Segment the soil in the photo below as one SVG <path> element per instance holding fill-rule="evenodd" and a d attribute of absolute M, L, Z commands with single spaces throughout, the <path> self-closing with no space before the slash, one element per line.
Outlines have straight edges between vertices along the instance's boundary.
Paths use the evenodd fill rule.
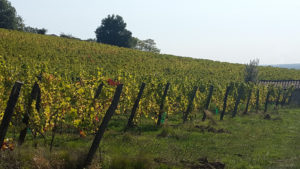
<path fill-rule="evenodd" d="M 272 118 L 270 114 L 266 114 L 264 117 L 265 120 L 271 120 L 278 121 L 276 120 L 281 121 L 282 121 L 282 118 L 280 117 L 274 117 Z"/>
<path fill-rule="evenodd" d="M 207 157 L 202 157 L 204 158 L 200 158 L 195 162 L 186 161 L 182 160 L 181 163 L 185 165 L 183 166 L 189 167 L 191 169 L 223 169 L 225 168 L 225 164 L 221 162 L 209 162 L 207 159 Z"/>
<path fill-rule="evenodd" d="M 267 113 L 264 117 L 265 120 L 271 120 L 271 116 L 268 114 Z"/>
<path fill-rule="evenodd" d="M 201 130 L 201 132 L 205 132 L 220 133 L 226 133 L 230 134 L 230 131 L 223 129 L 217 129 L 213 127 L 209 126 L 197 126 L 199 125 L 195 126 L 197 128 Z"/>
<path fill-rule="evenodd" d="M 182 160 L 180 161 L 181 165 L 182 165 L 186 168 L 195 169 L 223 169 L 225 168 L 225 164 L 221 162 L 209 162 L 207 158 L 208 157 L 202 157 L 195 161 Z M 169 165 L 176 165 L 169 163 L 166 159 L 160 158 L 156 158 L 153 160 L 157 163 L 161 163 Z"/>

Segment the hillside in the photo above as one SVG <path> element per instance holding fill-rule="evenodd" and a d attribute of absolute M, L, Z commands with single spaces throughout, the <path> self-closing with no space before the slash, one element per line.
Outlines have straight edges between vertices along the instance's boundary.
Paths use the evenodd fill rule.
<path fill-rule="evenodd" d="M 96 152 L 90 159 L 94 159 L 90 168 L 108 168 L 112 169 L 121 167 L 128 168 L 199 168 L 203 164 L 220 163 L 228 168 L 266 168 L 280 165 L 299 166 L 297 155 L 298 151 L 291 154 L 292 150 L 300 150 L 297 146 L 299 129 L 298 117 L 299 111 L 296 109 L 278 108 L 287 107 L 290 102 L 293 88 L 285 90 L 279 87 L 248 83 L 243 83 L 244 65 L 150 53 L 91 42 L 0 29 L 0 117 L 8 129 L 5 141 L 0 159 L 0 168 L 82 168 L 88 150 Z M 294 70 L 270 67 L 259 67 L 259 79 L 300 79 L 300 70 Z M 21 92 L 9 120 L 6 109 L 8 99 L 16 95 L 17 91 Z M 13 86 L 16 80 L 23 82 L 21 89 Z M 24 145 L 14 146 L 17 142 Z M 140 90 L 145 83 L 144 91 Z"/>
<path fill-rule="evenodd" d="M 295 69 L 300 69 L 300 64 L 279 64 L 275 65 L 272 65 L 270 66 L 282 68 Z"/>
<path fill-rule="evenodd" d="M 167 55 L 154 54 L 130 49 L 122 48 L 91 42 L 80 41 L 50 36 L 40 35 L 0 29 L 0 55 L 4 57 L 7 63 L 12 69 L 17 70 L 24 64 L 28 66 L 32 69 L 46 69 L 50 74 L 55 72 L 72 77 L 79 76 L 80 72 L 84 70 L 91 75 L 96 75 L 98 68 L 102 68 L 104 73 L 109 76 L 113 76 L 120 70 L 125 71 L 133 75 L 145 77 L 159 76 L 169 81 L 188 79 L 192 81 L 197 81 L 201 80 L 208 81 L 221 81 L 225 82 L 234 81 L 239 81 L 243 80 L 243 71 L 244 65 L 227 63 L 201 59 L 197 59 Z M 259 79 L 300 79 L 300 71 L 269 67 L 260 67 Z"/>

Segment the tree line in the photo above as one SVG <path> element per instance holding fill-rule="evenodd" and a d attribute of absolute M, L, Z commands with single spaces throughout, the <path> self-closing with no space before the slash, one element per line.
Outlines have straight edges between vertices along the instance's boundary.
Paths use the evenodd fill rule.
<path fill-rule="evenodd" d="M 112 14 L 114 15 L 109 15 L 103 19 L 101 25 L 97 28 L 95 32 L 96 36 L 96 39 L 89 39 L 86 41 L 95 41 L 101 43 L 122 47 L 135 49 L 148 52 L 160 53 L 160 49 L 157 48 L 154 40 L 152 39 L 141 40 L 136 37 L 132 37 L 132 32 L 126 29 L 127 24 L 126 24 L 121 16 Z M 22 17 L 17 14 L 16 10 L 11 4 L 8 0 L 0 0 L 0 28 L 16 30 L 33 33 L 41 34 L 45 35 L 48 29 L 42 28 L 35 28 L 24 24 Z M 80 39 L 68 34 L 61 33 L 59 37 L 75 39 Z"/>

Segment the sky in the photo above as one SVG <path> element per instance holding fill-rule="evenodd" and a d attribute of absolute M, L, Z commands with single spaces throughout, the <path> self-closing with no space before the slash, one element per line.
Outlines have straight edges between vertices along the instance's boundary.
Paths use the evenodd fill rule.
<path fill-rule="evenodd" d="M 9 0 L 16 9 L 18 14 L 23 18 L 25 24 L 33 27 L 44 28 L 48 29 L 48 34 L 69 34 L 82 39 L 95 38 L 95 31 L 97 27 L 101 25 L 101 20 L 111 14 L 116 14 L 122 16 L 127 25 L 127 29 L 131 31 L 133 36 L 143 40 L 149 38 L 154 39 L 161 53 L 197 58 L 214 60 L 235 63 L 247 63 L 252 59 L 259 59 L 261 64 L 277 64 L 300 63 L 300 0 L 149 0 L 147 1 L 141 0 L 28 0 Z"/>

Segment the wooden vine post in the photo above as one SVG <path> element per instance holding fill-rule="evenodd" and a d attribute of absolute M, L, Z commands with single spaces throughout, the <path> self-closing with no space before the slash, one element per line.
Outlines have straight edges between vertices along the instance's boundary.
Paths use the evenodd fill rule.
<path fill-rule="evenodd" d="M 278 94 L 275 105 L 275 109 L 278 109 L 278 106 L 279 104 L 282 91 L 283 90 L 279 90 Z"/>
<path fill-rule="evenodd" d="M 122 92 L 123 84 L 119 84 L 116 89 L 113 99 L 110 106 L 107 111 L 102 121 L 102 122 L 97 131 L 95 137 L 88 153 L 85 161 L 83 165 L 83 168 L 85 168 L 91 164 L 93 157 L 96 152 L 98 148 L 104 133 L 107 127 L 110 120 L 114 113 L 117 108 L 121 93 Z"/>
<path fill-rule="evenodd" d="M 54 141 L 57 128 L 57 124 L 58 112 L 56 112 L 56 115 L 54 121 L 54 126 L 52 130 L 52 132 L 50 144 L 50 152 L 52 152 L 53 145 Z"/>
<path fill-rule="evenodd" d="M 183 122 L 184 124 L 187 120 L 188 116 L 192 110 L 193 104 L 194 99 L 198 88 L 196 85 L 193 89 L 192 93 L 191 93 L 189 102 L 186 112 L 184 113 Z"/>
<path fill-rule="evenodd" d="M 294 94 L 293 91 L 290 91 L 290 96 L 288 98 L 288 103 L 286 104 L 290 105 Z"/>
<path fill-rule="evenodd" d="M 92 106 L 95 108 L 95 103 L 97 98 L 98 99 L 100 95 L 104 85 L 103 81 L 97 88 L 95 92 L 94 98 L 93 99 L 91 105 Z M 90 113 L 87 115 L 90 116 Z"/>
<path fill-rule="evenodd" d="M 226 90 L 223 103 L 223 109 L 220 115 L 220 120 L 223 120 L 224 115 L 226 111 L 227 103 L 228 96 L 231 89 L 231 86 L 228 86 L 226 89 Z"/>
<path fill-rule="evenodd" d="M 208 110 L 210 102 L 212 97 L 213 91 L 214 86 L 212 84 L 210 87 L 208 96 L 206 102 L 205 107 L 204 107 L 206 111 L 207 109 Z M 205 111 L 203 113 L 202 121 L 205 121 L 206 117 L 206 115 Z"/>
<path fill-rule="evenodd" d="M 259 89 L 257 89 L 256 96 L 256 112 L 260 111 L 259 110 L 259 99 L 260 93 Z"/>
<path fill-rule="evenodd" d="M 241 85 L 238 90 L 238 94 L 236 100 L 234 110 L 232 114 L 232 118 L 234 118 L 236 115 L 238 110 L 238 106 L 240 102 L 241 98 L 244 93 L 244 90 L 242 85 Z"/>
<path fill-rule="evenodd" d="M 132 122 L 135 116 L 136 111 L 139 105 L 140 100 L 141 98 L 146 84 L 144 83 L 142 83 L 138 94 L 137 99 L 136 99 L 132 109 L 131 114 L 128 120 L 127 127 L 126 125 L 125 131 L 129 128 L 133 126 L 133 123 Z"/>
<path fill-rule="evenodd" d="M 32 104 L 33 100 L 36 100 L 36 107 L 35 107 L 38 112 L 39 112 L 40 107 L 41 95 L 41 91 L 39 86 L 37 82 L 35 82 L 32 88 L 32 89 L 28 102 L 27 106 L 27 110 L 24 116 L 23 120 L 22 120 L 25 125 L 25 128 L 22 130 L 21 131 L 19 137 L 18 144 L 21 145 L 24 143 L 27 132 L 27 131 L 29 128 L 29 116 L 32 110 Z"/>
<path fill-rule="evenodd" d="M 96 91 L 94 96 L 94 100 L 93 100 L 94 102 L 97 98 L 98 100 L 98 98 L 101 93 L 102 89 L 104 85 L 102 82 L 98 87 Z"/>
<path fill-rule="evenodd" d="M 12 118 L 13 112 L 18 99 L 20 93 L 21 87 L 23 83 L 16 81 L 14 85 L 12 91 L 11 91 L 9 99 L 7 103 L 7 106 L 4 113 L 0 127 L 0 146 L 2 146 L 3 145 L 7 130 L 8 130 L 9 124 Z"/>
<path fill-rule="evenodd" d="M 286 103 L 287 98 L 288 94 L 288 92 L 285 88 L 283 94 L 283 98 L 281 102 L 281 106 L 284 106 Z"/>
<path fill-rule="evenodd" d="M 269 98 L 271 94 L 271 90 L 268 90 L 268 92 L 266 98 L 265 104 L 264 113 L 268 112 L 267 111 L 269 100 Z"/>
<path fill-rule="evenodd" d="M 249 90 L 248 97 L 245 110 L 243 114 L 247 114 L 248 112 L 249 104 L 251 99 L 252 93 L 252 88 Z"/>
<path fill-rule="evenodd" d="M 167 83 L 162 97 L 161 100 L 160 108 L 158 117 L 157 126 L 160 126 L 162 117 L 162 115 L 164 107 L 165 97 L 166 99 L 167 94 L 170 84 L 171 83 Z"/>

